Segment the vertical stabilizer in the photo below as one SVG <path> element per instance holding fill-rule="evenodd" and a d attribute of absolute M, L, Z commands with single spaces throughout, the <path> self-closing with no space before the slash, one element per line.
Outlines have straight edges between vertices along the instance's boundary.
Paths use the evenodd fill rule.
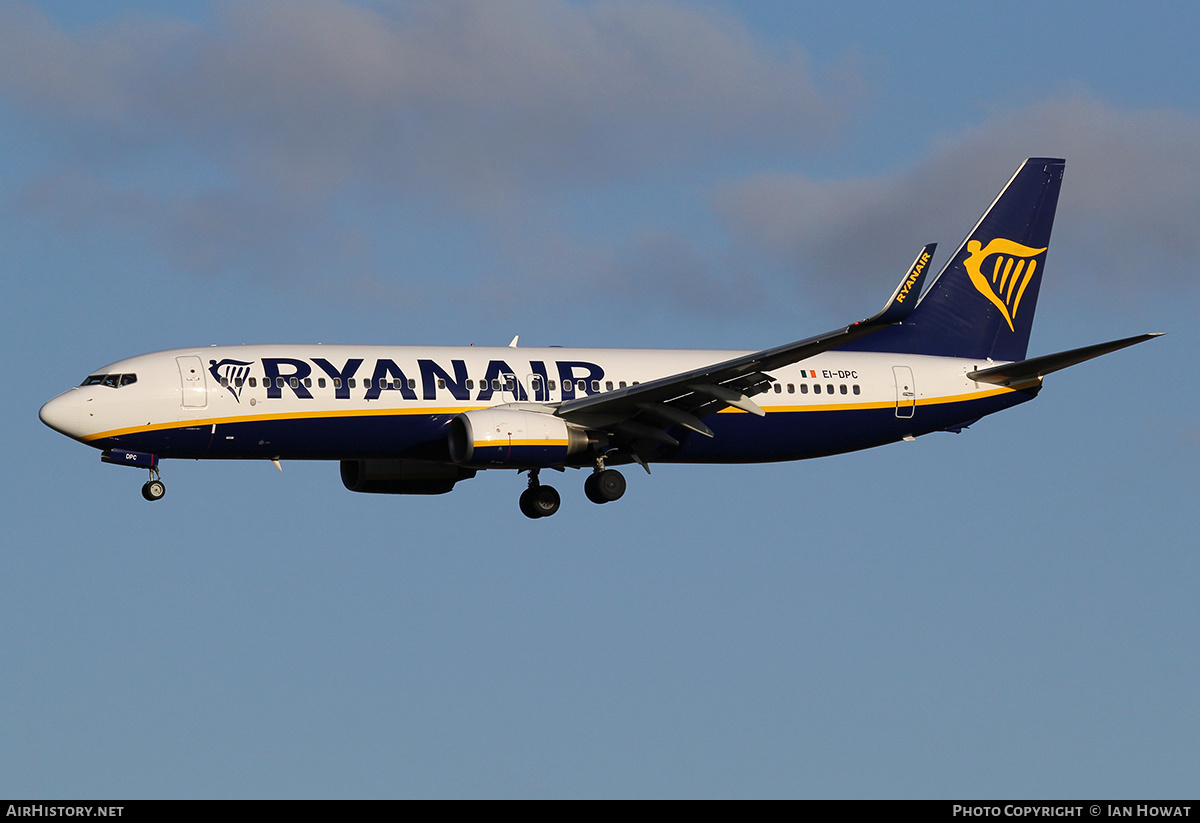
<path fill-rule="evenodd" d="M 1059 194 L 1065 161 L 1052 158 L 1029 158 L 1021 166 L 927 290 L 910 317 L 901 324 L 844 347 L 859 350 L 888 351 L 1009 361 L 1025 358 Z"/>

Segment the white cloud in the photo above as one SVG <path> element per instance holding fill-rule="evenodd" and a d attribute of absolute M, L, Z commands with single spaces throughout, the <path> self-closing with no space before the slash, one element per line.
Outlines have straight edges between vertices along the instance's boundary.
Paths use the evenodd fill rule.
<path fill-rule="evenodd" d="M 799 50 L 771 46 L 729 16 L 666 2 L 602 2 L 451 0 L 362 6 L 331 0 L 220 5 L 212 29 L 171 21 L 134 21 L 67 33 L 28 8 L 17 6 L 0 13 L 0 88 L 30 109 L 76 130 L 79 141 L 102 134 L 131 137 L 142 150 L 147 136 L 229 163 L 239 178 L 298 196 L 318 198 L 345 184 L 372 184 L 401 194 L 414 185 L 457 192 L 466 203 L 513 185 L 545 186 L 630 175 L 716 149 L 781 146 L 803 136 L 825 135 L 838 115 L 834 97 L 817 92 Z"/>
<path fill-rule="evenodd" d="M 894 272 L 897 276 L 924 242 L 940 242 L 939 260 L 945 260 L 1022 160 L 1028 156 L 1062 156 L 1068 160 L 1049 264 L 1059 277 L 1085 274 L 1089 285 L 1130 290 L 1178 283 L 1200 264 L 1200 155 L 1200 121 L 1176 111 L 1126 111 L 1085 95 L 1075 95 L 996 115 L 960 134 L 943 137 L 923 159 L 906 169 L 876 177 L 845 180 L 820 180 L 802 175 L 763 175 L 726 184 L 714 196 L 714 207 L 747 254 L 765 254 L 777 270 L 795 272 L 828 300 L 845 309 L 868 288 L 878 290 Z"/>
<path fill-rule="evenodd" d="M 762 167 L 826 146 L 846 114 L 837 89 L 817 89 L 800 49 L 758 35 L 719 11 L 676 3 L 452 0 L 372 4 L 267 1 L 216 6 L 211 25 L 143 17 L 67 31 L 28 5 L 0 6 L 0 98 L 48 137 L 47 162 L 27 173 L 25 190 L 12 203 L 56 225 L 105 225 L 147 239 L 183 271 L 233 273 L 279 280 L 347 276 L 422 291 L 371 234 L 373 214 L 444 214 L 494 267 L 475 282 L 502 282 L 506 299 L 553 303 L 586 288 L 590 299 L 632 306 L 658 301 L 694 314 L 753 314 L 774 297 L 799 294 L 850 313 L 884 292 L 922 243 L 938 240 L 945 258 L 1023 157 L 1038 154 L 1066 156 L 1069 163 L 1050 262 L 1058 277 L 1081 272 L 1107 286 L 1170 282 L 1200 263 L 1200 121 L 1175 111 L 1126 111 L 1082 94 L 1066 95 L 1019 110 L 996 113 L 975 127 L 940 137 L 914 165 L 872 177 L 827 180 L 799 174 L 762 174 L 717 185 L 713 168 Z M 698 200 L 709 190 L 715 217 L 656 210 L 634 201 L 654 183 L 670 186 L 687 176 Z M 615 223 L 603 240 L 576 228 L 592 218 L 589 200 L 604 217 L 627 209 L 641 216 Z"/>
<path fill-rule="evenodd" d="M 30 5 L 0 6 L 0 98 L 47 136 L 47 163 L 29 172 L 19 205 L 53 224 L 100 224 L 146 238 L 183 271 L 247 273 L 269 278 L 358 267 L 376 255 L 363 252 L 357 225 L 365 213 L 419 214 L 439 210 L 457 223 L 477 222 L 477 241 L 503 250 L 572 244 L 551 203 L 563 196 L 666 179 L 718 158 L 768 155 L 826 141 L 842 115 L 838 95 L 817 90 L 800 49 L 755 35 L 739 21 L 716 10 L 660 0 L 574 3 L 563 0 L 460 0 L 359 4 L 338 0 L 268 0 L 214 6 L 211 25 L 138 17 L 75 29 L 62 28 Z M 664 245 L 641 240 L 626 258 L 637 269 L 664 257 Z"/>

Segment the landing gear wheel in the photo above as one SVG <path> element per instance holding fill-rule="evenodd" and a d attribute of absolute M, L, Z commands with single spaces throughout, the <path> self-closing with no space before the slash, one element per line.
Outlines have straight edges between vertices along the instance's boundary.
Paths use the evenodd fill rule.
<path fill-rule="evenodd" d="M 532 519 L 551 516 L 559 509 L 561 498 L 557 491 L 551 486 L 538 485 L 529 488 L 519 497 L 519 505 L 523 514 Z"/>
<path fill-rule="evenodd" d="M 161 480 L 153 479 L 146 482 L 142 488 L 142 494 L 145 499 L 149 501 L 156 501 L 161 499 L 165 494 L 165 485 Z"/>
<path fill-rule="evenodd" d="M 620 499 L 626 490 L 626 482 L 622 474 L 618 471 L 609 469 L 593 473 L 585 481 L 584 488 L 585 494 L 592 503 L 602 504 Z"/>

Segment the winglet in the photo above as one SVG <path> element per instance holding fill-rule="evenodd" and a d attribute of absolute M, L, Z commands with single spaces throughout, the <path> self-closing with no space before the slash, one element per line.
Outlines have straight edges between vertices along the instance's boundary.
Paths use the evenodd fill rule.
<path fill-rule="evenodd" d="M 873 324 L 888 324 L 902 321 L 909 316 L 918 302 L 937 244 L 929 243 L 921 250 L 882 311 L 865 322 Z"/>

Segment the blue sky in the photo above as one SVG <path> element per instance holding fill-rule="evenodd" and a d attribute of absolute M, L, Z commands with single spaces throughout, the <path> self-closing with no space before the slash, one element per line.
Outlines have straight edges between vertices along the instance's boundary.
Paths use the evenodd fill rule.
<path fill-rule="evenodd" d="M 0 794 L 44 797 L 543 796 L 1194 797 L 1200 772 L 1195 517 L 1200 441 L 1194 359 L 1200 231 L 1200 72 L 1192 42 L 1200 13 L 1179 4 L 837 4 L 468 2 L 430 3 L 0 3 L 0 231 L 5 286 L 2 333 L 17 379 L 0 400 L 10 435 L 3 501 Z M 166 463 L 167 498 L 152 507 L 137 493 L 143 479 L 40 425 L 36 408 L 102 364 L 143 351 L 210 343 L 322 342 L 551 345 L 765 348 L 874 313 L 923 242 L 955 246 L 1025 156 L 1064 155 L 1067 169 L 1031 355 L 1154 330 L 1169 336 L 1050 377 L 1039 400 L 952 434 L 799 464 L 632 470 L 621 502 L 597 508 L 582 497 L 582 476 L 562 478 L 563 508 L 551 521 L 520 516 L 515 475 L 490 472 L 428 500 L 347 493 L 333 464 Z"/>

